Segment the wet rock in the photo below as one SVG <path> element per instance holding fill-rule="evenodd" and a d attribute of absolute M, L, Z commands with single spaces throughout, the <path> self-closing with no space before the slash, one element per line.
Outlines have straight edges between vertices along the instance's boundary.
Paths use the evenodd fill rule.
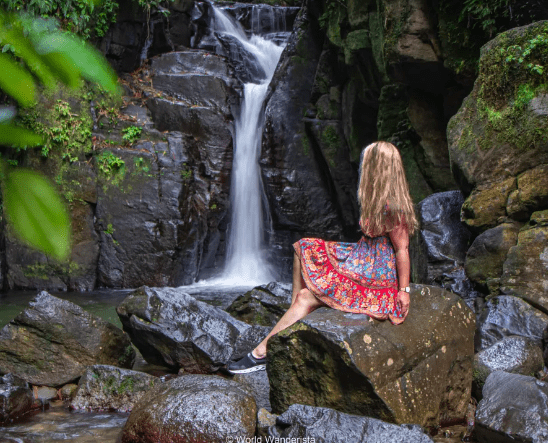
<path fill-rule="evenodd" d="M 227 312 L 236 318 L 249 324 L 268 326 L 274 326 L 281 317 L 287 310 L 291 303 L 291 284 L 280 284 L 272 283 L 267 286 L 259 286 L 235 299 L 233 303 L 227 308 Z M 268 288 L 269 286 L 276 290 L 276 293 L 271 292 Z"/>
<path fill-rule="evenodd" d="M 261 408 L 257 414 L 257 435 L 263 437 L 268 436 L 268 431 L 271 426 L 275 426 L 278 415 L 270 413 L 267 409 Z"/>
<path fill-rule="evenodd" d="M 374 418 L 347 414 L 332 409 L 298 404 L 293 404 L 282 414 L 276 418 L 276 425 L 269 429 L 270 436 L 280 438 L 308 438 L 320 441 L 325 441 L 336 443 L 355 442 L 360 441 L 390 443 L 402 442 L 411 443 L 428 443 L 433 441 L 419 426 L 399 425 L 390 424 Z"/>
<path fill-rule="evenodd" d="M 34 398 L 38 400 L 43 404 L 58 398 L 58 390 L 54 388 L 45 386 L 41 387 L 35 386 L 33 388 Z"/>
<path fill-rule="evenodd" d="M 503 265 L 508 253 L 509 249 L 515 245 L 517 241 L 520 225 L 516 223 L 504 223 L 487 230 L 476 237 L 466 254 L 465 270 L 469 278 L 476 283 L 484 287 L 488 287 L 488 281 L 493 281 L 493 279 L 500 279 L 503 269 Z"/>
<path fill-rule="evenodd" d="M 252 395 L 238 383 L 215 376 L 195 375 L 185 375 L 156 386 L 151 390 L 136 404 L 123 429 L 121 439 L 122 443 L 181 443 L 189 441 L 226 442 L 228 438 L 250 438 L 255 434 L 257 409 Z"/>
<path fill-rule="evenodd" d="M 548 298 L 545 293 L 548 286 L 548 210 L 532 213 L 529 223 L 521 229 L 518 235 L 517 244 L 510 249 L 504 265 L 500 283 L 502 293 L 521 297 L 534 306 L 538 306 L 542 309 L 548 310 Z"/>
<path fill-rule="evenodd" d="M 80 379 L 77 389 L 70 403 L 70 409 L 102 411 L 129 412 L 144 394 L 156 384 L 158 379 L 151 375 L 141 372 L 105 365 L 95 365 L 87 368 L 85 373 Z"/>
<path fill-rule="evenodd" d="M 237 342 L 250 326 L 233 318 L 223 310 L 199 301 L 179 289 L 167 288 L 149 288 L 145 286 L 133 292 L 116 308 L 124 329 L 147 362 L 164 366 L 177 370 L 181 368 L 190 373 L 206 373 L 214 371 L 228 362 L 234 351 Z"/>
<path fill-rule="evenodd" d="M 269 340 L 269 363 L 267 367 L 270 382 L 272 410 L 277 413 L 296 403 L 330 407 L 349 413 L 368 416 L 395 423 L 415 423 L 424 426 L 437 426 L 440 422 L 464 419 L 469 400 L 472 376 L 473 342 L 475 327 L 474 314 L 458 296 L 433 286 L 413 285 L 411 293 L 411 311 L 403 324 L 395 326 L 388 321 L 380 322 L 363 315 L 321 308 Z"/>
<path fill-rule="evenodd" d="M 85 372 L 86 366 L 97 364 L 109 364 L 124 367 L 132 367 L 136 355 L 127 335 L 113 325 L 87 312 L 71 302 L 54 297 L 46 292 L 41 292 L 30 303 L 28 307 L 0 331 L 0 373 L 12 373 L 34 385 L 43 386 L 60 386 L 75 380 Z"/>
<path fill-rule="evenodd" d="M 417 213 L 420 224 L 420 231 L 412 238 L 411 252 L 414 281 L 443 287 L 458 294 L 465 299 L 474 299 L 476 294 L 467 278 L 462 271 L 471 233 L 460 220 L 460 213 L 464 198 L 460 191 L 448 191 L 431 195 L 419 203 Z"/>
<path fill-rule="evenodd" d="M 65 384 L 59 391 L 59 396 L 63 401 L 67 402 L 71 400 L 74 396 L 79 385 L 75 384 Z"/>
<path fill-rule="evenodd" d="M 529 376 L 508 373 L 501 371 L 496 371 L 487 378 L 483 391 L 483 398 L 479 404 L 476 414 L 476 433 L 478 440 L 482 443 L 511 443 L 522 442 L 541 443 L 548 440 L 548 409 L 547 405 L 548 389 L 548 384 Z"/>
<path fill-rule="evenodd" d="M 32 392 L 27 383 L 23 380 L 11 374 L 7 374 L 0 378 L 0 424 L 3 424 L 26 413 L 32 409 L 34 397 Z"/>
<path fill-rule="evenodd" d="M 270 396 L 270 389 L 268 377 L 266 371 L 256 371 L 248 374 L 238 374 L 234 375 L 233 380 L 247 387 L 254 397 L 258 409 L 265 409 L 270 412 L 271 408 L 269 396 Z"/>
<path fill-rule="evenodd" d="M 173 102 L 170 100 L 162 98 L 151 98 L 147 101 L 147 105 L 151 112 L 156 128 L 160 131 L 180 131 L 191 136 L 205 144 L 216 146 L 229 146 L 232 142 L 232 136 L 230 131 L 232 118 L 222 114 L 216 110 L 209 107 L 199 106 L 193 106 L 188 103 L 179 101 Z"/>
<path fill-rule="evenodd" d="M 548 165 L 540 165 L 517 176 L 517 189 L 510 194 L 507 203 L 507 212 L 510 217 L 517 220 L 526 221 L 532 212 L 548 207 Z M 531 101 L 530 105 L 538 101 L 538 97 Z M 548 111 L 548 105 L 545 105 L 543 110 Z M 547 96 L 543 95 L 545 103 Z"/>
<path fill-rule="evenodd" d="M 308 118 L 302 118 L 309 106 L 324 39 L 324 34 L 317 24 L 317 8 L 313 4 L 308 13 L 299 15 L 295 22 L 295 28 L 281 57 L 270 86 L 265 105 L 265 128 L 263 133 L 260 163 L 265 190 L 277 237 L 272 240 L 291 258 L 290 237 L 284 242 L 280 241 L 286 232 L 294 238 L 296 232 L 321 234 L 326 238 L 340 238 L 345 228 L 356 232 L 357 207 L 355 207 L 355 185 L 349 197 L 354 211 L 353 219 L 343 219 L 343 208 L 339 206 L 328 166 L 319 148 L 308 134 Z M 354 168 L 345 172 L 344 177 L 358 177 Z M 337 142 L 339 136 L 337 132 L 332 138 Z"/>
<path fill-rule="evenodd" d="M 477 321 L 477 331 L 475 341 L 475 345 L 476 351 L 480 351 L 491 346 L 506 336 L 517 335 L 531 339 L 540 345 L 543 339 L 543 332 L 548 325 L 548 315 L 536 309 L 521 299 L 513 296 L 498 296 L 488 300 L 483 310 L 479 315 Z"/>
<path fill-rule="evenodd" d="M 230 358 L 231 361 L 236 361 L 243 357 L 260 343 L 268 334 L 272 328 L 270 327 L 255 325 L 253 325 L 245 330 L 237 339 L 234 345 L 232 354 Z"/>
<path fill-rule="evenodd" d="M 501 371 L 526 375 L 532 375 L 536 374 L 543 369 L 544 363 L 542 349 L 537 342 L 522 336 L 507 336 L 502 339 L 491 346 L 477 353 L 474 357 L 474 382 L 479 387 L 483 386 L 487 377 L 493 372 L 497 371 Z"/>
<path fill-rule="evenodd" d="M 242 87 L 233 77 L 233 72 L 228 63 L 227 59 L 213 54 L 201 52 L 188 52 L 174 52 L 162 55 L 152 60 L 152 81 L 155 88 L 173 97 L 183 100 L 194 106 L 198 105 L 218 108 L 223 114 L 231 114 L 230 106 L 239 104 L 239 96 L 234 87 Z"/>
<path fill-rule="evenodd" d="M 257 56 L 247 50 L 244 45 L 235 37 L 231 35 L 219 33 L 215 33 L 216 37 L 220 42 L 225 54 L 227 55 L 234 67 L 236 77 L 243 83 L 263 83 L 266 79 L 266 73 L 258 61 Z"/>

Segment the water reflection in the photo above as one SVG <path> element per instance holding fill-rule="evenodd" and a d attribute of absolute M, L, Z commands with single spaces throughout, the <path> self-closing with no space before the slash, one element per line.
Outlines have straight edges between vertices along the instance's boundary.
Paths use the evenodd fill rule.
<path fill-rule="evenodd" d="M 61 401 L 51 402 L 49 409 L 25 419 L 19 423 L 0 428 L 0 442 L 5 443 L 54 443 L 61 442 L 66 443 L 70 442 L 77 443 L 116 443 L 129 414 L 115 413 L 98 413 L 72 412 L 65 408 Z"/>

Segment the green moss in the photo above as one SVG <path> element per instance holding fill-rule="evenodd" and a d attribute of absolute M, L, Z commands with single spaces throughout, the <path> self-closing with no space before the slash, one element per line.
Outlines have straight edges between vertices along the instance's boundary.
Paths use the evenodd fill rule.
<path fill-rule="evenodd" d="M 328 126 L 321 132 L 322 150 L 327 162 L 331 167 L 335 167 L 335 157 L 341 146 L 341 142 L 340 137 L 336 129 L 332 126 Z"/>
<path fill-rule="evenodd" d="M 53 277 L 58 277 L 65 280 L 71 277 L 82 275 L 83 270 L 82 266 L 75 262 L 72 261 L 67 264 L 65 263 L 37 263 L 23 267 L 22 271 L 24 276 L 31 278 L 37 278 L 47 280 Z"/>

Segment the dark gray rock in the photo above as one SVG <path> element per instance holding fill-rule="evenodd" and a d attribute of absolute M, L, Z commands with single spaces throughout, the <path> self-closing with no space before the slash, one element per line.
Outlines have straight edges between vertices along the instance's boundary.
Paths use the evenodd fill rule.
<path fill-rule="evenodd" d="M 282 284 L 271 283 L 267 286 L 261 286 L 257 287 L 235 299 L 227 309 L 227 312 L 236 318 L 249 324 L 267 326 L 274 326 L 289 307 L 291 303 L 291 284 L 282 285 Z M 275 294 L 268 289 L 269 285 L 278 293 Z"/>
<path fill-rule="evenodd" d="M 470 397 L 472 377 L 473 343 L 475 328 L 474 314 L 459 297 L 438 287 L 412 284 L 410 311 L 405 321 L 397 327 L 388 321 L 377 321 L 363 314 L 353 314 L 326 308 L 316 310 L 292 326 L 276 334 L 269 340 L 267 369 L 271 390 L 270 398 L 273 412 L 281 413 L 294 403 L 335 408 L 344 412 L 372 417 L 395 423 L 415 423 L 424 426 L 438 426 L 441 421 L 461 420 L 465 416 Z"/>
<path fill-rule="evenodd" d="M 500 340 L 504 337 L 512 335 L 517 335 L 529 338 L 533 340 L 538 344 L 542 344 L 543 336 L 543 332 L 548 325 L 548 315 L 536 309 L 518 297 L 508 296 L 498 296 L 491 299 L 487 302 L 483 310 L 479 315 L 477 321 L 477 330 L 475 340 L 475 348 L 477 352 L 487 348 Z"/>
<path fill-rule="evenodd" d="M 234 351 L 236 344 L 250 326 L 233 318 L 223 310 L 196 300 L 181 289 L 142 287 L 131 294 L 116 308 L 124 329 L 147 362 L 164 366 L 177 370 L 181 368 L 190 373 L 211 373 L 228 362 Z"/>
<path fill-rule="evenodd" d="M 42 386 L 60 386 L 75 380 L 85 372 L 86 366 L 97 364 L 109 364 L 128 368 L 134 364 L 135 352 L 127 335 L 115 326 L 87 312 L 71 302 L 54 297 L 46 292 L 41 292 L 30 303 L 28 307 L 0 331 L 0 374 L 11 373 L 35 385 Z"/>
<path fill-rule="evenodd" d="M 525 337 L 517 336 L 507 336 L 502 339 L 491 346 L 477 353 L 474 357 L 474 382 L 479 389 L 484 385 L 486 379 L 492 372 L 501 371 L 526 375 L 534 375 L 543 369 L 544 363 L 542 349 L 538 342 Z"/>
<path fill-rule="evenodd" d="M 157 383 L 158 379 L 151 375 L 141 372 L 105 365 L 95 365 L 88 367 L 80 380 L 77 388 L 70 402 L 70 409 L 82 410 L 128 412 L 132 410 L 135 403 L 150 389 Z"/>
<path fill-rule="evenodd" d="M 456 293 L 466 300 L 473 300 L 477 295 L 465 274 L 463 266 L 470 238 L 470 233 L 466 227 L 460 220 L 460 213 L 464 198 L 460 191 L 448 191 L 431 195 L 420 202 L 417 206 L 417 213 L 420 225 L 420 230 L 413 238 L 411 244 L 411 257 L 414 282 L 437 285 Z"/>
<path fill-rule="evenodd" d="M 236 77 L 243 83 L 255 83 L 259 84 L 264 82 L 267 78 L 264 70 L 261 66 L 256 56 L 247 50 L 243 44 L 238 39 L 233 36 L 217 32 L 216 31 L 215 36 L 220 42 L 224 52 L 231 61 L 232 66 L 233 65 Z"/>
<path fill-rule="evenodd" d="M 136 404 L 123 429 L 121 439 L 122 443 L 181 443 L 191 441 L 197 441 L 225 443 L 231 436 L 236 442 L 236 438 L 250 438 L 255 434 L 257 409 L 252 395 L 239 383 L 214 376 L 196 375 L 185 375 L 156 386 L 150 391 Z"/>
<path fill-rule="evenodd" d="M 312 13 L 308 14 L 303 13 L 295 20 L 295 28 L 282 55 L 270 86 L 266 101 L 265 116 L 265 128 L 263 132 L 261 156 L 260 160 L 262 176 L 276 234 L 285 240 L 285 244 L 274 241 L 287 255 L 291 255 L 291 241 L 287 241 L 282 234 L 287 231 L 294 237 L 296 232 L 320 235 L 328 239 L 340 238 L 345 230 L 357 234 L 357 208 L 354 207 L 354 216 L 350 219 L 342 219 L 343 210 L 336 196 L 328 165 L 319 147 L 314 144 L 307 132 L 306 118 L 303 119 L 311 100 L 315 77 L 322 49 L 323 33 Z M 354 168 L 346 172 L 345 177 L 357 176 Z M 350 198 L 355 201 L 355 185 Z M 338 133 L 332 137 L 334 141 L 338 142 Z"/>
<path fill-rule="evenodd" d="M 232 118 L 218 112 L 217 110 L 201 106 L 194 107 L 190 104 L 183 102 L 173 102 L 169 100 L 161 98 L 151 98 L 147 101 L 147 105 L 151 112 L 156 128 L 160 131 L 180 131 L 191 136 L 205 144 L 216 146 L 229 146 L 232 142 L 232 136 L 230 131 Z"/>
<path fill-rule="evenodd" d="M 23 415 L 32 409 L 34 399 L 32 391 L 25 381 L 11 374 L 7 374 L 0 378 L 0 424 L 4 424 L 14 419 Z"/>
<path fill-rule="evenodd" d="M 231 361 L 236 361 L 243 357 L 260 343 L 268 334 L 272 328 L 258 325 L 253 325 L 245 330 L 242 334 L 238 336 L 233 348 L 233 352 L 230 358 Z"/>
<path fill-rule="evenodd" d="M 299 404 L 292 404 L 286 411 L 276 418 L 276 425 L 269 429 L 269 436 L 279 438 L 301 438 L 306 437 L 320 442 L 343 443 L 365 442 L 370 443 L 430 443 L 434 441 L 418 426 L 396 425 L 373 418 L 347 414 L 329 408 L 308 406 Z"/>
<path fill-rule="evenodd" d="M 270 396 L 270 389 L 268 377 L 266 371 L 255 371 L 255 372 L 244 374 L 236 374 L 233 379 L 233 380 L 247 387 L 255 399 L 258 410 L 263 408 L 270 412 L 271 408 L 269 396 Z"/>
<path fill-rule="evenodd" d="M 537 380 L 533 377 L 496 371 L 487 378 L 483 391 L 483 398 L 479 404 L 476 414 L 476 433 L 478 440 L 482 443 L 522 443 L 543 443 L 548 441 L 548 383 Z"/>
<path fill-rule="evenodd" d="M 466 255 L 465 270 L 470 279 L 476 283 L 485 287 L 489 286 L 489 282 L 500 278 L 503 271 L 503 265 L 510 248 L 517 244 L 518 232 L 520 228 L 520 224 L 514 223 L 503 223 L 503 224 L 487 230 L 475 238 Z"/>
<path fill-rule="evenodd" d="M 154 88 L 162 91 L 168 95 L 185 101 L 189 104 L 194 106 L 198 105 L 217 108 L 221 113 L 230 115 L 231 107 L 239 104 L 240 98 L 236 89 L 241 88 L 241 84 L 235 80 L 233 70 L 229 65 L 226 58 L 203 52 L 190 51 L 186 52 L 175 52 L 161 55 L 152 61 L 152 81 Z"/>

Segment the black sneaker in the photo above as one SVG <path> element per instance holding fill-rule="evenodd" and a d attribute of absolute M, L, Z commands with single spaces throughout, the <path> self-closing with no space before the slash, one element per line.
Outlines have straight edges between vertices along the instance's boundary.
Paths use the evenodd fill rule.
<path fill-rule="evenodd" d="M 246 356 L 239 360 L 235 362 L 231 362 L 227 367 L 228 371 L 234 374 L 256 372 L 254 371 L 266 370 L 266 365 L 267 357 L 260 358 L 255 358 L 250 351 Z"/>

